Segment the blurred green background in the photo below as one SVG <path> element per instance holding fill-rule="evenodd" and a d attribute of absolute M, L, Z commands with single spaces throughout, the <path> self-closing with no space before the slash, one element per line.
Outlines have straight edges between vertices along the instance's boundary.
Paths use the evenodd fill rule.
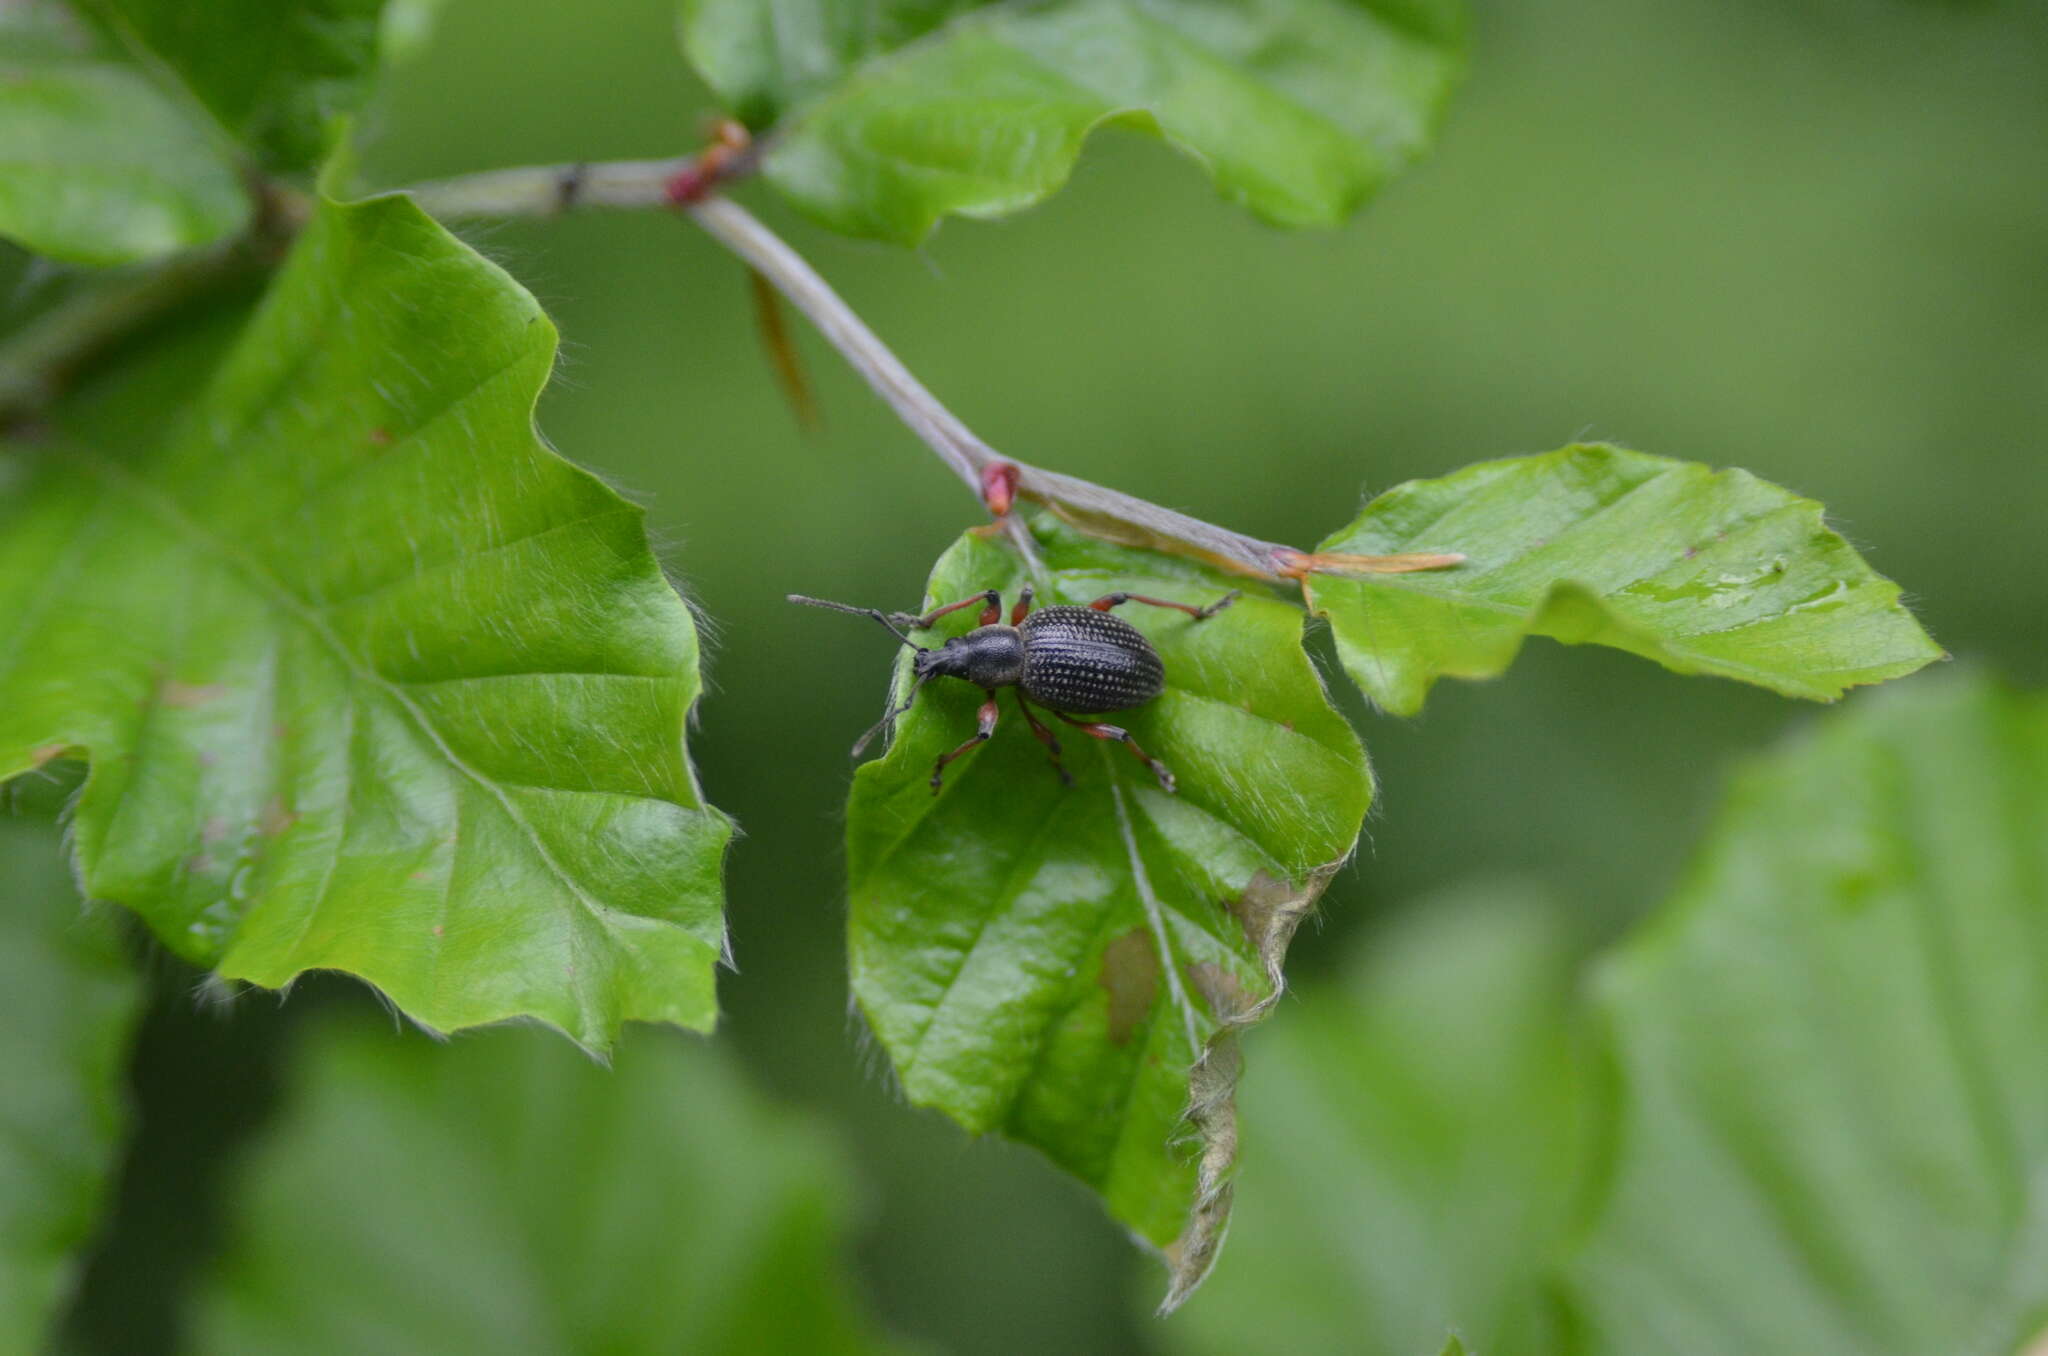
<path fill-rule="evenodd" d="M 916 255 L 837 239 L 793 219 L 757 189 L 741 194 L 804 251 L 941 397 L 996 446 L 1271 538 L 1310 546 L 1393 482 L 1589 437 L 1753 471 L 1826 502 L 1836 525 L 1901 583 L 1939 641 L 2031 685 L 2048 679 L 2048 7 L 1874 0 L 1667 0 L 1632 6 L 1480 4 L 1470 74 L 1436 152 L 1341 234 L 1281 235 L 1220 204 L 1197 171 L 1154 143 L 1112 133 L 1094 144 L 1066 193 L 1004 224 L 951 223 Z M 724 977 L 721 1035 L 759 1089 L 830 1124 L 861 1186 L 853 1233 L 859 1279 L 892 1332 L 953 1352 L 1163 1350 L 1174 1329 L 1143 1316 L 1158 1279 L 1085 1193 L 1024 1150 L 977 1142 L 900 1103 L 846 1010 L 840 834 L 849 742 L 877 712 L 890 660 L 881 639 L 780 602 L 790 590 L 897 607 L 915 602 L 930 563 L 979 507 L 810 334 L 799 336 L 825 412 L 821 431 L 800 433 L 760 356 L 743 273 L 704 236 L 665 217 L 588 215 L 467 232 L 546 303 L 566 337 L 560 375 L 539 412 L 547 436 L 646 503 L 672 569 L 709 622 L 711 679 L 694 748 L 708 792 L 746 831 L 728 866 L 736 973 Z M 1599 945 L 1669 890 L 1731 760 L 1815 714 L 1759 691 L 1671 676 L 1622 655 L 1537 643 L 1499 684 L 1446 684 L 1413 722 L 1374 717 L 1344 688 L 1383 782 L 1364 848 L 1295 946 L 1296 1008 L 1410 901 L 1476 877 L 1540 881 L 1575 949 Z M 536 0 L 449 0 L 434 46 L 399 73 L 369 126 L 364 182 L 381 187 L 502 164 L 674 154 L 698 141 L 710 103 L 677 56 L 667 0 L 567 6 Z M 357 986 L 332 980 L 214 1010 L 198 1001 L 191 975 L 157 960 L 133 1078 L 139 1121 L 112 1228 L 94 1256 L 69 1332 L 80 1349 L 170 1351 L 179 1332 L 179 1296 L 222 1238 L 221 1183 L 275 1102 L 296 1019 L 324 1004 L 369 1005 Z M 1251 1039 L 1243 1191 L 1313 1167 L 1260 1154 L 1257 1037 Z"/>

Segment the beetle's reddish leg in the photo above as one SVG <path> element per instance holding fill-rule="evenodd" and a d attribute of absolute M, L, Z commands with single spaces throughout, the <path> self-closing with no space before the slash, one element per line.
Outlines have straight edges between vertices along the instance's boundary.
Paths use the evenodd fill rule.
<path fill-rule="evenodd" d="M 1241 596 L 1241 591 L 1233 590 L 1222 598 L 1206 607 L 1198 608 L 1188 604 L 1120 591 L 1104 595 L 1089 604 L 1092 609 L 1105 612 L 1126 602 L 1134 602 L 1181 611 L 1198 621 L 1205 620 L 1231 605 Z"/>
<path fill-rule="evenodd" d="M 978 624 L 985 626 L 995 624 L 1001 617 L 1001 599 L 998 591 L 991 589 L 956 603 L 943 606 L 921 616 L 907 616 L 907 623 L 915 629 L 930 629 L 941 617 L 981 602 L 984 606 Z"/>
<path fill-rule="evenodd" d="M 1032 584 L 1026 583 L 1023 587 L 1016 603 L 1013 607 L 1010 616 L 1010 625 L 1015 626 L 1021 623 L 1030 610 L 1033 596 Z"/>
<path fill-rule="evenodd" d="M 1020 689 L 1015 689 L 1019 707 L 1034 734 L 1048 749 L 1053 767 L 1065 786 L 1073 785 L 1073 778 L 1063 765 L 1059 741 L 1052 730 L 1038 719 Z"/>
<path fill-rule="evenodd" d="M 979 708 L 979 726 L 975 735 L 936 761 L 930 783 L 933 795 L 937 795 L 941 789 L 943 770 L 947 764 L 973 750 L 990 738 L 996 726 L 999 712 L 998 703 L 994 693 L 990 690 L 987 701 Z"/>
<path fill-rule="evenodd" d="M 1061 712 L 1054 712 L 1060 719 L 1098 739 L 1122 741 L 1133 754 L 1151 770 L 1165 791 L 1172 793 L 1176 791 L 1176 781 L 1172 772 L 1160 761 L 1144 752 L 1127 730 L 1111 724 L 1080 720 Z"/>

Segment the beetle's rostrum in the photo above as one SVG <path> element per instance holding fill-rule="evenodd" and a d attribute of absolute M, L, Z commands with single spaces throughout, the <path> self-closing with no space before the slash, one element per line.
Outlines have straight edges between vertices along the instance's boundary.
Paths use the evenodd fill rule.
<path fill-rule="evenodd" d="M 870 616 L 915 651 L 912 688 L 903 704 L 891 710 L 854 745 L 856 758 L 879 731 L 910 708 L 926 681 L 936 677 L 953 677 L 982 688 L 988 697 L 979 710 L 976 734 L 936 760 L 930 784 L 935 795 L 941 790 L 945 766 L 982 744 L 993 734 L 999 713 L 996 688 L 1014 687 L 1019 709 L 1065 785 L 1073 782 L 1062 762 L 1059 741 L 1033 710 L 1033 702 L 1092 737 L 1121 741 L 1152 771 L 1162 788 L 1172 793 L 1177 787 L 1171 770 L 1141 749 L 1125 728 L 1077 717 L 1133 708 L 1157 696 L 1165 686 L 1164 662 L 1143 634 L 1109 610 L 1130 601 L 1185 612 L 1197 623 L 1213 616 L 1240 597 L 1235 590 L 1206 607 L 1122 592 L 1107 593 L 1084 606 L 1058 605 L 1032 610 L 1032 589 L 1026 585 L 1003 625 L 1000 592 L 992 589 L 921 615 L 893 613 L 790 594 L 789 601 Z M 933 649 L 917 645 L 905 631 L 930 629 L 942 616 L 981 603 L 978 627 Z"/>

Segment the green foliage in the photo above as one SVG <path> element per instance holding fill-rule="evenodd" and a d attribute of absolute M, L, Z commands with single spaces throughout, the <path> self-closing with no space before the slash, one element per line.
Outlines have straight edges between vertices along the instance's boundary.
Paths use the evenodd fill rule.
<path fill-rule="evenodd" d="M 231 1246 L 200 1306 L 197 1351 L 576 1353 L 878 1353 L 887 1349 L 853 1302 L 836 1241 L 848 1208 L 843 1163 L 807 1121 L 758 1101 L 722 1056 L 671 1033 L 637 1032 L 606 1070 L 534 1031 L 490 1031 L 445 1047 L 387 1031 L 326 1029 L 296 1063 L 296 1095 L 244 1179 Z"/>
<path fill-rule="evenodd" d="M 1675 671 L 1734 678 L 1797 697 L 1832 701 L 1848 688 L 1910 674 L 1943 654 L 1899 603 L 1899 587 L 1873 572 L 1842 538 L 1824 526 L 1821 507 L 1737 469 L 1713 473 L 1703 466 L 1603 445 L 1576 445 L 1545 455 L 1486 462 L 1435 480 L 1409 482 L 1382 494 L 1320 550 L 1368 555 L 1423 551 L 1461 551 L 1469 563 L 1445 571 L 1362 577 L 1312 576 L 1307 585 L 1312 608 L 1330 619 L 1345 668 L 1367 695 L 1393 714 L 1414 714 L 1438 677 L 1487 678 L 1504 671 L 1527 635 L 1612 646 L 1652 659 Z"/>
<path fill-rule="evenodd" d="M 328 120 L 355 111 L 366 95 L 375 71 L 383 0 L 82 0 L 82 5 L 141 60 L 178 81 L 235 140 L 268 168 L 303 171 L 318 162 L 325 148 Z"/>
<path fill-rule="evenodd" d="M 0 904 L 0 1095 L 0 1352 L 41 1351 L 47 1326 L 70 1289 L 79 1251 L 93 1234 L 123 1127 L 120 1087 L 126 1043 L 141 993 L 107 918 L 86 915 L 58 863 L 54 832 L 41 825 L 0 816 L 0 872 L 7 896 Z"/>
<path fill-rule="evenodd" d="M 250 204 L 228 151 L 141 70 L 101 52 L 54 7 L 34 3 L 18 8 L 0 8 L 0 235 L 50 257 L 74 263 L 108 265 L 145 260 L 216 241 L 241 229 L 249 217 Z"/>
<path fill-rule="evenodd" d="M 1258 1044 L 1244 1083 L 1244 1118 L 1252 1181 L 1237 1211 L 1228 1260 L 1171 1327 L 1175 1350 L 1199 1356 L 1263 1350 L 1399 1355 L 1427 1350 L 1453 1325 L 1483 1352 L 1539 1352 L 1553 1349 L 1534 1260 L 1555 1252 L 1569 1223 L 1582 1097 L 1569 1018 L 1574 957 L 1558 910 L 1522 888 L 1476 887 L 1425 900 L 1353 957 L 1341 980 L 1313 988 Z"/>
<path fill-rule="evenodd" d="M 531 297 L 404 200 L 322 206 L 245 332 L 210 374 L 175 340 L 122 379 L 82 393 L 59 417 L 60 436 L 0 460 L 0 778 L 79 752 L 93 762 L 73 827 L 88 892 L 136 908 L 174 951 L 230 976 L 278 986 L 309 967 L 348 969 L 381 988 L 418 1021 L 443 1029 L 533 1015 L 598 1048 L 630 1017 L 710 1026 L 722 934 L 719 868 L 729 824 L 701 800 L 683 749 L 684 718 L 699 689 L 692 620 L 645 544 L 641 512 L 546 448 L 532 431 L 531 408 L 553 362 L 554 331 Z"/>
<path fill-rule="evenodd" d="M 2012 696 L 1979 681 L 1920 684 L 1864 703 L 1739 777 L 1705 854 L 1669 908 L 1599 974 L 1598 1011 L 1613 1034 L 1615 1080 L 1603 1201 L 1568 1275 L 1589 1353 L 1750 1353 L 1822 1356 L 2021 1351 L 2048 1325 L 2048 1274 L 2038 1265 L 2048 1224 L 2048 1082 L 2041 1074 L 2048 1029 L 2048 698 Z"/>
<path fill-rule="evenodd" d="M 1406 1354 L 1453 1324 L 1488 1350 L 1571 1356 L 1733 1352 L 1803 1356 L 2015 1352 L 2040 1338 L 2048 1303 L 2039 1257 L 2048 1162 L 2048 1090 L 2038 1072 L 2048 1014 L 2048 698 L 2012 696 L 1981 680 L 1924 682 L 1826 717 L 1812 734 L 1744 771 L 1684 887 L 1596 972 L 1597 1057 L 1574 1054 L 1555 931 L 1507 916 L 1425 917 L 1368 956 L 1342 994 L 1310 994 L 1303 1014 L 1261 1042 L 1245 1112 L 1260 1189 L 1241 1210 L 1230 1264 L 1174 1326 L 1179 1351 L 1242 1351 L 1256 1334 L 1278 1348 Z M 1587 1192 L 1576 1227 L 1562 1228 L 1567 1188 Z"/>
<path fill-rule="evenodd" d="M 735 114 L 756 127 L 777 127 L 765 173 L 795 204 L 840 230 L 914 245 L 946 214 L 992 217 L 1036 203 L 1063 184 L 1089 132 L 1111 121 L 1157 134 L 1205 166 L 1225 196 L 1279 225 L 1332 225 L 1423 149 L 1460 67 L 1464 24 L 1456 0 L 1066 0 L 1026 6 L 981 0 L 807 0 L 764 7 L 755 0 L 683 0 L 683 36 L 688 55 Z"/>
<path fill-rule="evenodd" d="M 1179 794 L 1168 795 L 1127 751 L 1054 722 L 1076 784 L 1063 788 L 1012 702 L 991 742 L 950 767 L 943 795 L 928 788 L 934 759 L 973 731 L 981 695 L 961 682 L 937 680 L 926 687 L 885 757 L 859 770 L 848 816 L 853 991 L 913 1103 L 937 1107 L 976 1133 L 995 1131 L 1035 1146 L 1100 1192 L 1113 1215 L 1167 1254 L 1178 1296 L 1206 1269 L 1227 1213 L 1236 1057 L 1227 1033 L 1261 1016 L 1278 992 L 1284 947 L 1335 867 L 1352 849 L 1371 794 L 1365 757 L 1301 648 L 1302 613 L 1273 597 L 1251 594 L 1208 621 L 1132 604 L 1120 610 L 1153 641 L 1165 661 L 1168 690 L 1147 706 L 1110 716 L 1178 775 Z M 1232 579 L 1182 560 L 1101 543 L 1043 518 L 1036 532 L 1052 577 L 1038 586 L 1038 602 L 1083 603 L 1115 589 L 1208 604 L 1233 587 Z M 1013 600 L 1025 577 L 1009 545 L 970 531 L 934 567 L 928 605 L 996 587 Z M 972 626 L 971 610 L 941 623 L 952 632 Z"/>

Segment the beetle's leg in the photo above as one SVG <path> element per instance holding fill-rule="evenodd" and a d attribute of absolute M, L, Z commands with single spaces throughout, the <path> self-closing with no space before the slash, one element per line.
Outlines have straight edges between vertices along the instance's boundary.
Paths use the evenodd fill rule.
<path fill-rule="evenodd" d="M 1198 621 L 1205 620 L 1231 605 L 1241 596 L 1241 591 L 1233 590 L 1214 603 L 1202 608 L 1183 603 L 1124 592 L 1113 592 L 1096 599 L 1088 605 L 1092 609 L 1105 612 L 1126 602 L 1134 602 L 1182 611 Z"/>
<path fill-rule="evenodd" d="M 1072 776 L 1064 767 L 1061 756 L 1061 747 L 1053 731 L 1038 719 L 1020 689 L 1015 689 L 1019 706 L 1033 733 L 1048 749 L 1053 766 L 1064 785 L 1070 786 L 1074 783 Z"/>
<path fill-rule="evenodd" d="M 1027 582 L 1022 588 L 1017 601 L 1011 610 L 1010 625 L 1015 626 L 1021 623 L 1031 609 L 1033 594 L 1032 585 Z"/>
<path fill-rule="evenodd" d="M 910 691 L 900 706 L 892 705 L 879 720 L 864 733 L 852 748 L 850 757 L 859 758 L 875 737 L 889 728 L 897 718 L 911 709 L 926 679 L 919 679 L 912 683 Z"/>
<path fill-rule="evenodd" d="M 947 764 L 973 750 L 990 738 L 997 724 L 999 709 L 995 694 L 990 690 L 987 701 L 979 708 L 979 724 L 976 734 L 951 751 L 943 755 L 936 761 L 930 783 L 933 794 L 937 795 L 942 787 L 943 770 Z"/>
<path fill-rule="evenodd" d="M 1001 617 L 1001 600 L 999 591 L 990 589 L 964 600 L 937 608 L 921 616 L 913 614 L 899 614 L 900 619 L 908 626 L 921 630 L 931 628 L 939 618 L 978 603 L 984 605 L 977 624 L 984 626 L 995 624 Z"/>
<path fill-rule="evenodd" d="M 1143 751 L 1128 731 L 1118 726 L 1106 723 L 1081 720 L 1061 712 L 1054 712 L 1059 718 L 1098 739 L 1122 741 L 1132 753 L 1152 771 L 1162 788 L 1172 794 L 1176 789 L 1176 781 L 1172 772 L 1161 762 Z"/>

